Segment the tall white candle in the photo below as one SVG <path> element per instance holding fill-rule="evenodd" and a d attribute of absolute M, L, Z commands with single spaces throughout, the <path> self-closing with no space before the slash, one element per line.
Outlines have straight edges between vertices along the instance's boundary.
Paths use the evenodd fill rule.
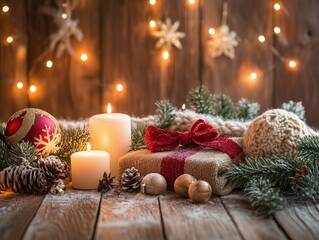
<path fill-rule="evenodd" d="M 124 155 L 128 152 L 131 142 L 131 120 L 129 116 L 124 114 L 118 113 L 111 113 L 110 106 L 109 104 L 108 111 L 110 113 L 100 114 L 93 116 L 89 119 L 90 141 L 93 149 L 104 150 L 110 153 L 110 165 L 111 175 L 118 177 L 119 175 L 119 161 L 120 157 Z"/>
<path fill-rule="evenodd" d="M 72 187 L 79 189 L 97 189 L 98 184 L 100 179 L 102 179 L 104 172 L 110 173 L 110 156 L 107 152 L 103 151 L 91 151 L 88 144 L 88 150 L 86 151 L 77 152 L 71 155 L 71 167 Z"/>

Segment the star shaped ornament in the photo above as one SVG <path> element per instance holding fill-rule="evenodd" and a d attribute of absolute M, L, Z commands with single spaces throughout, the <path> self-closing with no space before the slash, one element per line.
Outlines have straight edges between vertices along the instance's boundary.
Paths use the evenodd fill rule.
<path fill-rule="evenodd" d="M 232 59 L 236 58 L 235 57 L 235 47 L 239 45 L 238 44 L 237 35 L 235 31 L 230 31 L 228 25 L 221 25 L 212 36 L 208 43 L 211 49 L 211 55 L 213 58 L 219 56 L 223 54 L 227 56 Z"/>
<path fill-rule="evenodd" d="M 156 48 L 160 48 L 165 45 L 167 45 L 169 49 L 170 49 L 172 45 L 179 49 L 182 49 L 182 45 L 180 39 L 185 37 L 186 35 L 185 33 L 177 31 L 180 25 L 179 21 L 177 21 L 172 24 L 172 22 L 170 18 L 166 18 L 164 22 L 160 21 L 157 22 L 159 28 L 158 31 L 153 31 L 152 35 L 159 39 L 158 40 L 156 44 Z"/>

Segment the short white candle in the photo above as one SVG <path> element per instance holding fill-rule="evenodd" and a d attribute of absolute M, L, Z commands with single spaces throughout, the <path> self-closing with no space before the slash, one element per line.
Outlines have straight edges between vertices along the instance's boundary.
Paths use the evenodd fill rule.
<path fill-rule="evenodd" d="M 71 167 L 72 187 L 79 189 L 97 189 L 98 183 L 102 178 L 104 172 L 110 173 L 110 156 L 108 152 L 102 151 L 95 151 L 97 150 L 91 151 L 90 148 L 90 144 L 88 144 L 88 150 L 86 151 L 77 152 L 71 155 Z"/>
<path fill-rule="evenodd" d="M 93 149 L 104 150 L 110 153 L 110 167 L 111 175 L 118 177 L 119 175 L 119 161 L 120 157 L 126 154 L 129 150 L 131 142 L 131 120 L 129 116 L 125 114 L 117 113 L 111 113 L 111 107 L 109 103 L 108 108 L 108 113 L 100 114 L 93 116 L 89 119 L 90 141 Z"/>

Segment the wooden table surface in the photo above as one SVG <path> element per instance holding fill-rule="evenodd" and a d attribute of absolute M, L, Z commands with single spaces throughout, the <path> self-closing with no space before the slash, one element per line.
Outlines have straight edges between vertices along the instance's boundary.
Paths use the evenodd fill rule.
<path fill-rule="evenodd" d="M 148 196 L 140 193 L 115 195 L 110 192 L 102 194 L 95 191 L 83 191 L 68 189 L 63 196 L 58 196 L 49 194 L 45 196 L 16 194 L 8 192 L 0 193 L 0 240 L 13 239 L 111 239 L 121 240 L 130 239 L 213 239 L 294 239 L 298 240 L 319 239 L 319 205 L 311 202 L 299 202 L 293 198 L 287 198 L 287 208 L 277 214 L 274 218 L 266 219 L 257 215 L 241 192 L 236 191 L 229 195 L 221 197 L 214 197 L 206 204 L 194 204 L 188 199 L 180 199 L 172 191 L 160 196 Z"/>

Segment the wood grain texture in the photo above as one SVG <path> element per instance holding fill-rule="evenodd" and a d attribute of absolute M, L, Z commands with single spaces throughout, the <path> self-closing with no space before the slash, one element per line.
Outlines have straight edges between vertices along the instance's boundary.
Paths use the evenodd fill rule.
<path fill-rule="evenodd" d="M 237 239 L 241 239 L 240 235 L 227 212 L 223 206 L 219 198 L 215 197 L 205 204 L 195 204 L 189 199 L 179 199 L 175 193 L 171 193 L 160 197 L 160 203 L 164 228 L 166 233 L 167 239 Z"/>
<path fill-rule="evenodd" d="M 283 210 L 276 214 L 276 219 L 283 230 L 285 230 L 290 239 L 296 240 L 299 239 L 319 239 L 319 215 L 318 204 L 317 208 L 312 202 L 308 202 L 301 200 L 297 200 L 292 197 L 287 199 L 287 207 Z"/>
<path fill-rule="evenodd" d="M 123 240 L 134 239 L 162 239 L 164 238 L 162 230 L 160 213 L 158 199 L 157 197 L 148 196 L 140 193 L 138 194 L 122 194 L 118 196 L 113 196 L 110 192 L 103 195 L 95 237 L 95 239 L 119 239 Z"/>
<path fill-rule="evenodd" d="M 240 39 L 239 44 L 235 49 L 235 60 L 223 55 L 213 58 L 211 56 L 211 49 L 208 44 L 210 37 L 208 31 L 211 26 L 216 29 L 220 26 L 222 17 L 222 0 L 203 0 L 202 38 L 203 52 L 204 52 L 203 61 L 203 84 L 207 86 L 213 93 L 221 93 L 229 95 L 235 102 L 242 98 L 260 103 L 262 110 L 264 110 L 271 106 L 272 102 L 272 60 L 272 53 L 268 44 L 272 44 L 272 5 L 270 1 L 241 0 L 229 1 L 227 24 L 229 25 L 229 29 L 235 31 Z M 263 34 L 267 39 L 267 43 L 263 44 L 258 42 L 258 35 Z M 251 72 L 256 72 L 259 78 L 254 81 L 250 80 L 249 76 Z"/>
<path fill-rule="evenodd" d="M 21 239 L 25 230 L 32 219 L 37 210 L 41 204 L 45 196 L 41 195 L 41 196 L 17 194 L 10 192 L 0 192 L 0 238 L 3 240 L 10 240 Z"/>
<path fill-rule="evenodd" d="M 24 236 L 24 239 L 67 239 L 88 239 L 92 238 L 100 200 L 101 194 L 96 191 L 84 191 L 69 189 L 61 196 L 48 194 L 45 198 L 42 204 L 34 218 L 30 224 Z"/>
<path fill-rule="evenodd" d="M 298 101 L 302 101 L 306 109 L 306 117 L 310 125 L 314 125 L 318 127 L 319 121 L 318 107 L 319 103 L 318 89 L 318 81 L 319 71 L 318 66 L 319 56 L 317 53 L 319 50 L 319 17 L 318 13 L 319 9 L 319 2 L 315 0 L 308 0 L 304 1 L 294 0 L 284 0 L 282 2 L 285 7 L 285 12 L 280 14 L 275 14 L 275 24 L 281 27 L 281 33 L 278 37 L 275 46 L 285 59 L 282 61 L 277 60 L 277 67 L 275 68 L 276 86 L 274 94 L 275 98 L 275 105 L 279 106 L 284 102 L 291 100 Z M 287 65 L 287 60 L 291 58 L 295 59 L 298 63 L 296 71 L 289 71 Z"/>
<path fill-rule="evenodd" d="M 234 192 L 233 194 L 221 197 L 221 200 L 232 218 L 244 239 L 250 240 L 259 239 L 287 239 L 285 234 L 281 230 L 273 219 L 269 219 L 258 216 L 255 210 L 251 207 L 249 201 L 244 197 L 243 193 L 238 192 Z"/>
<path fill-rule="evenodd" d="M 1 12 L 0 17 L 0 95 L 0 121 L 4 121 L 6 122 L 13 113 L 27 106 L 27 92 L 26 57 L 26 24 L 25 20 L 26 16 L 25 1 L 14 0 L 9 3 L 10 11 L 6 13 Z M 24 89 L 19 89 L 15 86 L 19 81 L 24 84 Z M 10 44 L 5 41 L 8 36 L 13 36 L 13 42 Z"/>

